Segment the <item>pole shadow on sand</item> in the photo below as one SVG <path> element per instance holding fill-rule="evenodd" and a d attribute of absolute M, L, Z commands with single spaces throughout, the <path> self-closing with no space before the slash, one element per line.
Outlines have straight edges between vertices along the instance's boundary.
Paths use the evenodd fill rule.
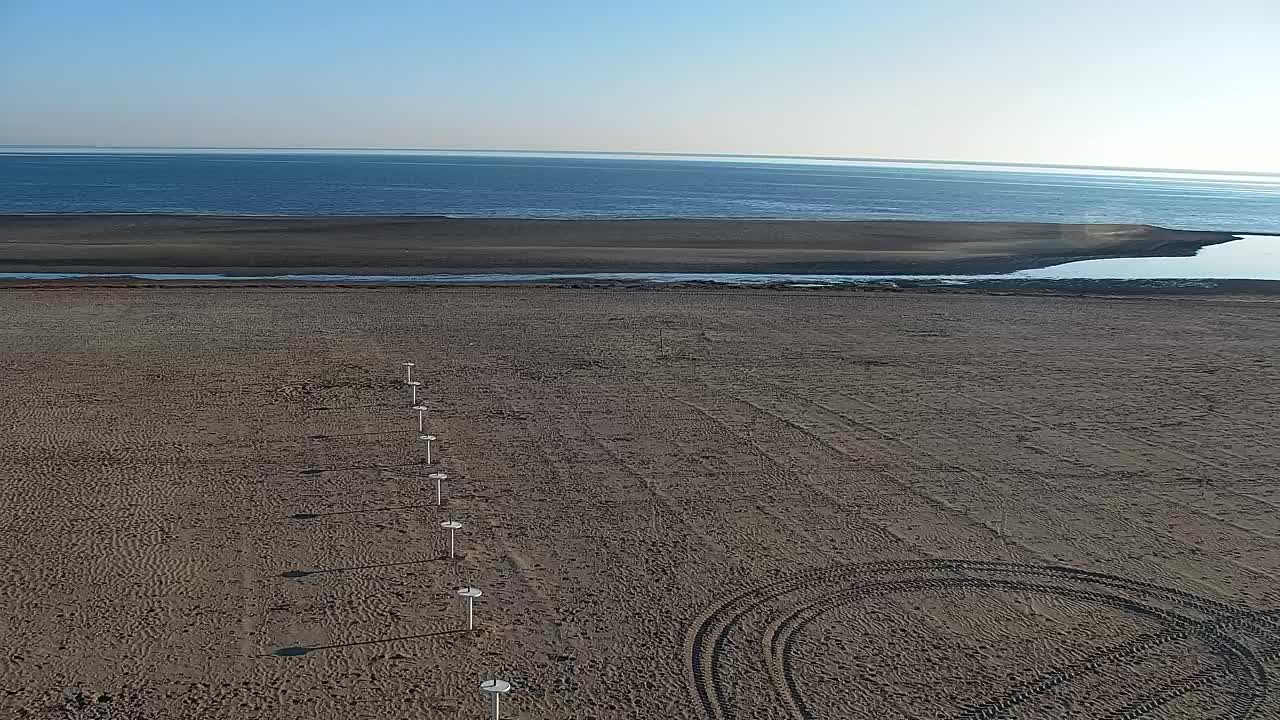
<path fill-rule="evenodd" d="M 357 433 L 331 434 L 319 434 L 304 436 L 308 440 L 320 440 L 337 439 L 400 434 L 409 434 L 413 432 L 412 430 L 384 430 L 382 431 L 363 432 Z"/>
<path fill-rule="evenodd" d="M 421 560 L 396 562 L 345 567 L 320 569 L 316 570 L 292 570 L 281 573 L 280 577 L 291 578 L 300 578 L 320 574 L 343 572 L 370 569 L 415 565 L 441 561 L 447 558 L 443 556 Z"/>
<path fill-rule="evenodd" d="M 321 468 L 309 468 L 298 471 L 302 475 L 314 475 L 329 472 L 351 471 L 379 469 L 390 469 L 426 465 L 421 460 L 416 462 L 380 465 L 349 466 L 343 467 Z"/>
<path fill-rule="evenodd" d="M 377 508 L 357 510 L 326 512 L 316 513 L 297 513 L 288 516 L 289 519 L 302 520 L 310 520 L 324 517 L 346 515 L 373 513 L 432 508 L 436 508 L 436 504 L 415 505 Z"/>
<path fill-rule="evenodd" d="M 297 646 L 281 648 L 269 653 L 278 657 L 295 657 L 305 655 L 311 652 L 323 650 L 367 645 L 399 641 L 415 640 L 448 635 L 463 634 L 473 632 L 466 629 L 455 629 L 415 635 L 395 637 L 320 646 Z"/>

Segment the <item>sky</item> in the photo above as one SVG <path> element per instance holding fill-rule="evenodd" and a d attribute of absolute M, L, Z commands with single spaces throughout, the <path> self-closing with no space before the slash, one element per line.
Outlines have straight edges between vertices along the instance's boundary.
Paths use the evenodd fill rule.
<path fill-rule="evenodd" d="M 218 0 L 0 0 L 0 144 L 180 147 L 332 147 L 684 152 L 993 161 L 1280 172 L 1280 0 L 647 0 Z"/>

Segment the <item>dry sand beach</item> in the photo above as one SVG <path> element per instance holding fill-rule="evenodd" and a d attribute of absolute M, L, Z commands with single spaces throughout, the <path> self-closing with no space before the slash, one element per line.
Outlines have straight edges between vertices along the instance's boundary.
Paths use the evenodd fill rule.
<path fill-rule="evenodd" d="M 1275 302 L 1216 299 L 1120 299 L 807 291 L 648 291 L 539 289 L 136 288 L 0 290 L 0 506 L 0 615 L 0 716 L 42 718 L 480 718 L 486 709 L 476 685 L 491 673 L 513 682 L 506 718 L 1280 718 L 1280 488 L 1276 487 L 1280 350 Z M 403 383 L 402 360 L 417 361 L 448 484 L 438 510 Z M 482 587 L 477 632 L 465 633 L 457 586 Z M 460 560 L 444 560 L 440 520 L 461 520 Z"/>

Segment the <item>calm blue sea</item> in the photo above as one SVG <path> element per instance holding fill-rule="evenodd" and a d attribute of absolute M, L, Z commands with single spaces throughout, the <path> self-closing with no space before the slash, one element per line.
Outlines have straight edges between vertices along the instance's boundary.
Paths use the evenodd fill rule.
<path fill-rule="evenodd" d="M 185 213 L 238 215 L 395 214 L 548 218 L 724 217 L 761 218 L 968 220 L 1145 223 L 1174 228 L 1280 233 L 1280 176 L 1263 176 L 1054 169 L 982 165 L 596 155 L 469 154 L 442 152 L 379 152 L 129 151 L 38 151 L 0 148 L 0 213 Z"/>

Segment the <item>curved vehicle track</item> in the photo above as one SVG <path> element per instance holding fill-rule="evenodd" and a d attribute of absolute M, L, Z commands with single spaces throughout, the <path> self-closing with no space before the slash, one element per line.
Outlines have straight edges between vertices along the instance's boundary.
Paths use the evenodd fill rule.
<path fill-rule="evenodd" d="M 754 643 L 761 650 L 774 700 L 789 717 L 815 720 L 825 716 L 805 695 L 796 673 L 796 642 L 810 625 L 828 614 L 870 599 L 924 592 L 969 593 L 1000 592 L 1057 597 L 1075 604 L 1108 608 L 1159 626 L 1159 632 L 1138 635 L 1063 666 L 1044 668 L 1032 678 L 999 695 L 957 708 L 952 717 L 962 719 L 1010 717 L 1012 711 L 1083 678 L 1098 678 L 1104 668 L 1136 669 L 1138 660 L 1176 642 L 1194 642 L 1202 669 L 1169 682 L 1153 682 L 1144 694 L 1104 715 L 1111 720 L 1134 720 L 1196 692 L 1216 692 L 1223 696 L 1220 719 L 1241 720 L 1256 717 L 1271 690 L 1266 664 L 1280 660 L 1280 610 L 1252 611 L 1188 592 L 1151 583 L 1069 567 L 963 559 L 837 565 L 796 574 L 742 591 L 705 611 L 693 625 L 686 642 L 687 673 L 693 697 L 705 718 L 730 720 L 740 714 L 736 696 L 725 675 L 734 648 L 751 647 L 749 643 L 731 642 L 731 636 L 746 633 L 746 616 L 762 614 L 773 620 Z"/>

